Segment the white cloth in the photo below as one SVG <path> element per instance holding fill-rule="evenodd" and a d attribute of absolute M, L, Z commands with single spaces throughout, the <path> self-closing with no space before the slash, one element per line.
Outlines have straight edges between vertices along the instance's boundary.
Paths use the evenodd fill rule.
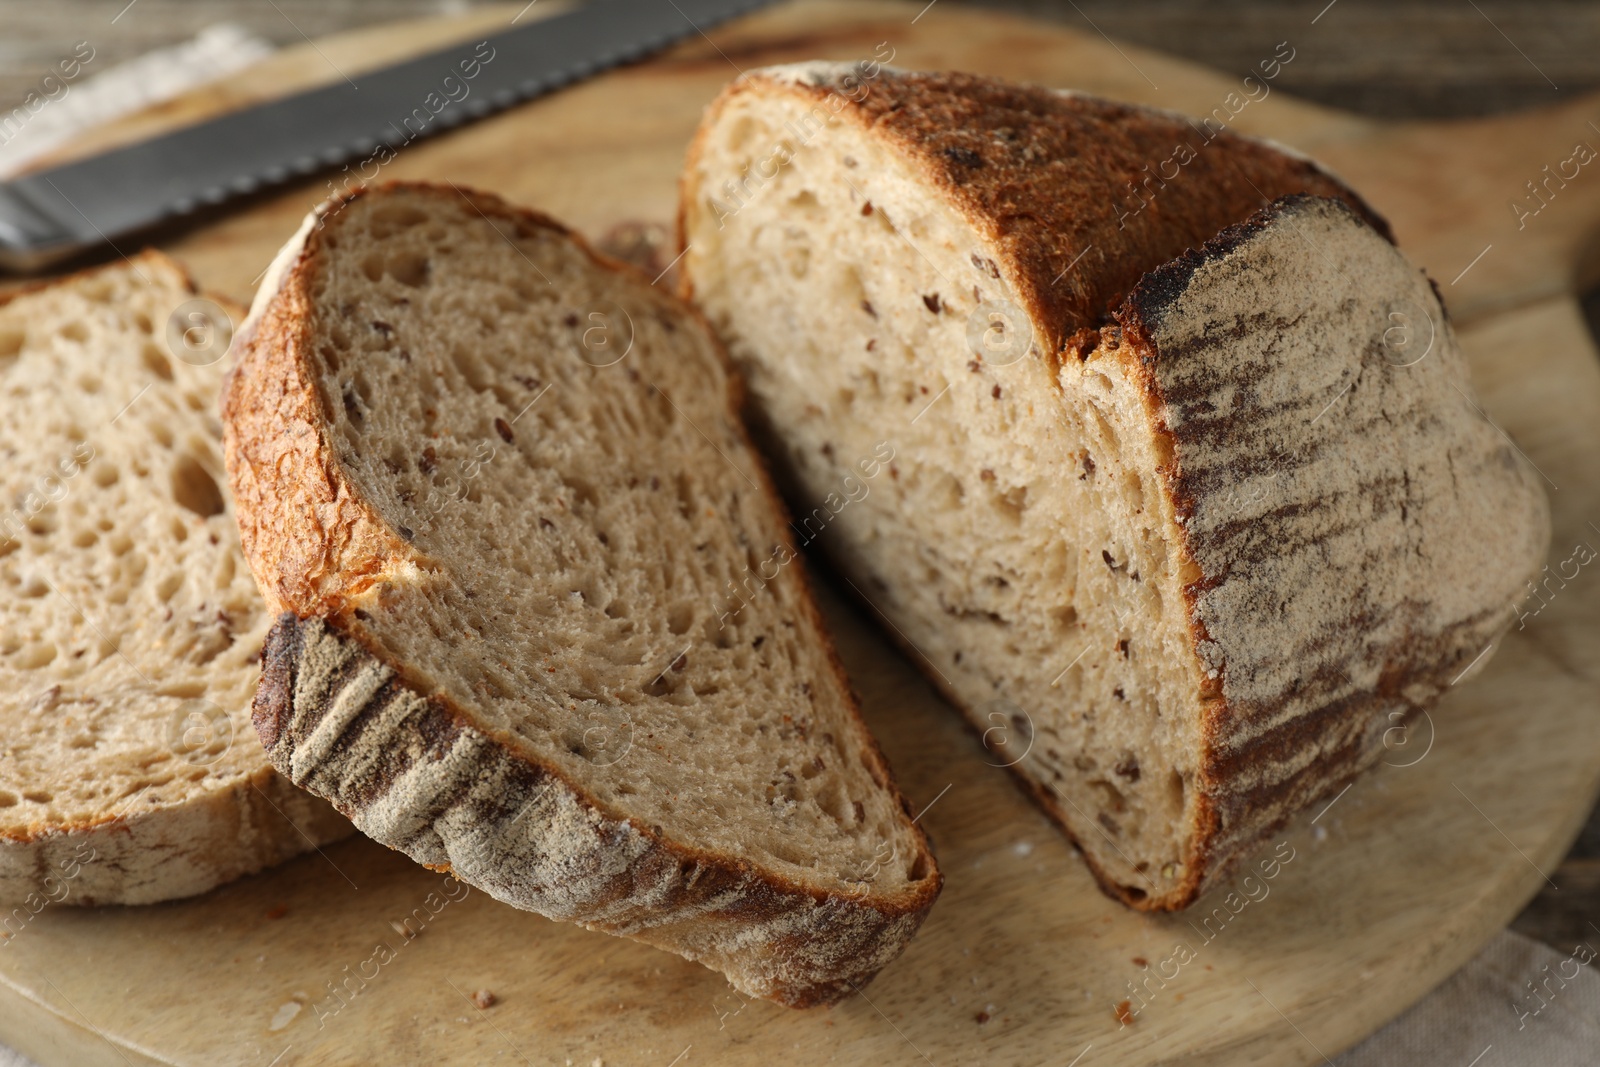
<path fill-rule="evenodd" d="M 52 98 L 28 116 L 18 129 L 8 129 L 6 139 L 0 145 L 0 179 L 16 173 L 33 160 L 67 142 L 82 131 L 169 99 L 247 67 L 274 51 L 272 45 L 238 24 L 222 23 L 207 27 L 191 40 L 150 52 L 99 72 L 92 58 L 82 65 L 79 77 L 69 82 L 57 77 L 47 88 Z"/>
<path fill-rule="evenodd" d="M 1594 962 L 1600 936 L 1589 937 L 1564 953 L 1510 931 L 1497 935 L 1479 955 L 1413 1008 L 1336 1060 L 1337 1067 L 1591 1067 L 1600 1062 L 1600 981 Z"/>

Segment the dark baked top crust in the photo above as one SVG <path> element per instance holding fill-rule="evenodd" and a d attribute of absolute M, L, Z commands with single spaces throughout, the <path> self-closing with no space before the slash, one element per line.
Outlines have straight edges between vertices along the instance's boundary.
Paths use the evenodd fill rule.
<path fill-rule="evenodd" d="M 928 182 L 946 193 L 985 240 L 1001 250 L 1014 290 L 1035 319 L 1036 335 L 1054 350 L 1081 328 L 1100 326 L 1144 275 L 1282 196 L 1296 192 L 1341 199 L 1387 238 L 1390 227 L 1360 197 L 1312 161 L 1273 145 L 1164 111 L 962 72 L 905 72 L 884 68 L 870 82 L 852 68 L 834 64 L 806 64 L 777 70 L 793 74 L 793 85 L 821 97 L 850 92 L 850 77 L 862 80 L 841 117 L 862 123 L 911 158 Z M 773 74 L 764 70 L 732 85 L 723 98 L 754 88 Z"/>

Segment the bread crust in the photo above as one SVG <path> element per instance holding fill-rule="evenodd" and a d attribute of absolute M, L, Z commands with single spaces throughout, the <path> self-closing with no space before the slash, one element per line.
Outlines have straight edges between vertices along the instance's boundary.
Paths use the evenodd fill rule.
<path fill-rule="evenodd" d="M 860 988 L 903 949 L 930 909 L 943 881 L 924 833 L 915 824 L 876 743 L 867 730 L 807 587 L 800 600 L 848 697 L 857 746 L 910 825 L 925 877 L 896 893 L 841 894 L 809 887 L 739 859 L 692 848 L 606 806 L 511 738 L 484 728 L 466 709 L 427 691 L 363 632 L 356 605 L 361 593 L 401 570 L 430 564 L 353 491 L 325 437 L 328 420 L 309 370 L 311 258 L 319 253 L 319 227 L 310 223 L 285 250 L 274 290 L 257 298 L 242 357 L 224 390 L 225 456 L 235 489 L 247 558 L 280 618 L 269 636 L 253 719 L 273 764 L 297 784 L 327 798 L 369 836 L 521 908 L 657 945 L 721 970 L 740 991 L 797 1007 L 835 1003 Z M 445 186 L 404 183 L 408 189 L 451 198 L 465 196 L 486 216 L 565 235 L 606 269 L 642 273 L 596 253 L 557 222 L 489 195 Z M 755 473 L 775 515 L 784 509 L 763 467 Z M 317 209 L 324 216 L 371 191 L 357 190 Z M 730 372 L 728 403 L 737 411 L 741 384 Z"/>
<path fill-rule="evenodd" d="M 1200 244 L 1279 196 L 1300 192 L 1341 199 L 1387 238 L 1390 227 L 1362 199 L 1314 162 L 1224 129 L 1206 141 L 1189 120 L 1169 112 L 960 72 L 906 72 L 882 66 L 876 74 L 843 64 L 809 63 L 749 72 L 729 85 L 709 107 L 689 148 L 680 186 L 678 246 L 684 248 L 691 177 L 718 114 L 744 93 L 792 92 L 828 106 L 827 113 L 861 128 L 897 152 L 917 176 L 943 194 L 997 255 L 995 264 L 1034 323 L 1044 329 L 1040 350 L 1055 353 L 1078 329 L 1100 326 L 1146 272 Z M 1144 184 L 1181 144 L 1194 149 L 1194 158 L 1160 188 Z M 1128 209 L 1147 188 L 1152 199 L 1144 210 Z M 680 289 L 692 301 L 693 278 L 684 271 Z"/>
<path fill-rule="evenodd" d="M 481 730 L 465 711 L 438 697 L 422 698 L 389 664 L 329 619 L 300 620 L 286 611 L 267 638 L 263 679 L 253 711 L 257 731 L 275 764 L 298 785 L 328 799 L 367 834 L 434 870 L 450 873 L 515 906 L 668 949 L 724 972 L 739 990 L 794 1007 L 833 1003 L 858 990 L 903 948 L 933 902 L 926 882 L 896 896 L 855 899 L 798 885 L 743 861 L 686 846 L 603 806 L 558 771 Z"/>
<path fill-rule="evenodd" d="M 1490 651 L 1511 622 L 1524 579 L 1536 572 L 1549 540 L 1548 506 L 1542 491 L 1510 445 L 1485 426 L 1468 433 L 1454 414 L 1432 410 L 1433 425 L 1411 424 L 1414 434 L 1453 435 L 1459 450 L 1451 474 L 1485 492 L 1498 488 L 1519 507 L 1507 508 L 1495 547 L 1469 553 L 1482 564 L 1490 560 L 1504 568 L 1498 596 L 1481 600 L 1470 613 L 1451 615 L 1445 606 L 1397 600 L 1376 576 L 1348 576 L 1365 594 L 1350 617 L 1324 620 L 1323 642 L 1358 645 L 1341 657 L 1318 664 L 1290 689 L 1277 685 L 1259 665 L 1218 654 L 1220 631 L 1249 633 L 1250 623 L 1236 612 L 1220 612 L 1212 603 L 1244 585 L 1248 573 L 1297 548 L 1292 520 L 1312 505 L 1287 489 L 1270 493 L 1256 540 L 1242 543 L 1235 519 L 1221 522 L 1206 506 L 1229 491 L 1217 478 L 1220 453 L 1235 480 L 1262 467 L 1243 431 L 1237 441 L 1218 443 L 1197 413 L 1226 395 L 1232 384 L 1211 370 L 1197 350 L 1158 342 L 1171 302 L 1179 298 L 1198 272 L 1223 265 L 1259 235 L 1296 217 L 1331 219 L 1333 232 L 1361 230 L 1365 221 L 1341 201 L 1290 194 L 1143 277 L 1113 316 L 1126 348 L 1122 358 L 1141 388 L 1149 423 L 1174 461 L 1157 469 L 1177 517 L 1172 539 L 1193 579 L 1182 587 L 1195 658 L 1212 676 L 1204 707 L 1195 858 L 1166 907 L 1185 907 L 1305 808 L 1337 792 L 1384 755 L 1389 731 L 1408 727 Z M 1462 537 L 1450 529 L 1430 530 L 1429 555 L 1448 559 Z M 1420 511 L 1430 502 L 1405 474 L 1409 506 Z M 1377 462 L 1359 475 L 1365 484 L 1394 473 Z M 1457 360 L 1450 337 L 1438 337 L 1439 360 Z M 1259 773 L 1263 767 L 1296 768 L 1280 779 Z M 1448 569 L 1432 563 L 1421 565 L 1445 579 Z M 1107 886 L 1125 900 L 1132 886 Z M 1403 621 L 1382 629 L 1385 616 L 1401 616 Z M 1449 330 L 1441 300 L 1441 329 Z"/>
<path fill-rule="evenodd" d="M 323 800 L 293 786 L 271 766 L 263 765 L 257 772 L 225 789 L 215 789 L 181 804 L 131 816 L 114 812 L 102 818 L 0 839 L 0 903 L 14 908 L 0 913 L 0 929 L 10 934 L 52 902 L 77 906 L 152 904 L 194 896 L 353 835 L 355 828 Z"/>
<path fill-rule="evenodd" d="M 351 835 L 355 829 L 323 801 L 295 788 L 263 761 L 254 773 L 179 803 L 133 814 L 114 809 L 94 818 L 32 825 L 23 830 L 0 831 L 0 903 L 18 907 L 0 916 L 0 926 L 9 934 L 50 903 L 80 906 L 148 904 L 196 895 Z M 245 310 L 229 298 L 200 291 L 182 263 L 155 249 L 146 249 L 126 261 L 138 273 L 164 277 L 178 288 L 218 303 L 237 321 Z M 96 266 L 0 294 L 0 307 L 22 297 L 88 279 L 108 268 Z"/>
<path fill-rule="evenodd" d="M 1361 198 L 1311 160 L 1230 132 L 1203 131 L 1180 115 L 962 73 L 908 73 L 873 66 L 812 63 L 748 72 L 711 103 L 690 147 L 680 186 L 679 248 L 688 246 L 692 212 L 704 211 L 695 177 L 719 116 L 743 94 L 793 94 L 891 150 L 921 182 L 938 192 L 976 233 L 974 261 L 1008 284 L 1031 324 L 1042 357 L 1058 365 L 1099 342 L 1102 328 L 1120 328 L 1144 344 L 1132 376 L 1140 383 L 1149 424 L 1175 462 L 1160 473 L 1179 514 L 1193 515 L 1198 500 L 1215 499 L 1226 487 L 1200 480 L 1187 468 L 1200 442 L 1167 429 L 1168 408 L 1183 401 L 1155 370 L 1156 348 L 1147 335 L 1164 299 L 1204 264 L 1215 262 L 1308 197 L 1329 199 L 1392 245 L 1390 227 Z M 1334 667 L 1339 673 L 1376 669 L 1379 683 L 1340 697 L 1262 736 L 1248 736 L 1247 724 L 1266 713 L 1262 704 L 1234 696 L 1225 670 L 1208 679 L 1204 597 L 1222 581 L 1217 544 L 1181 525 L 1172 538 L 1183 568 L 1205 576 L 1184 588 L 1199 683 L 1210 696 L 1202 725 L 1201 771 L 1183 875 L 1174 888 L 1158 895 L 1119 882 L 1098 860 L 1091 841 L 1078 843 L 1103 892 L 1140 910 L 1175 910 L 1189 905 L 1302 808 L 1334 793 L 1382 755 L 1386 731 L 1400 728 L 1434 702 L 1464 664 L 1504 627 L 1521 575 L 1506 579 L 1507 598 L 1439 630 L 1418 630 Z M 1549 533 L 1543 498 L 1534 485 L 1522 527 L 1505 538 L 1506 557 L 1535 572 Z M 1184 143 L 1194 152 L 1141 209 L 1130 211 L 1128 198 Z M 1077 841 L 1059 797 L 1012 764 L 1019 783 Z M 1312 750 L 1317 757 L 1289 778 L 1252 789 L 1248 784 L 1262 762 L 1302 760 Z M 929 679 L 982 731 L 981 716 L 934 671 Z M 693 272 L 684 270 L 680 291 L 693 300 Z"/>

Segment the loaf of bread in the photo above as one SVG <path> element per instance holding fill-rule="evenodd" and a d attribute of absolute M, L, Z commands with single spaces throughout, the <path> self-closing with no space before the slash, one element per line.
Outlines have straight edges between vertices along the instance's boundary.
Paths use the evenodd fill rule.
<path fill-rule="evenodd" d="M 0 901 L 11 911 L 5 928 L 51 904 L 147 903 L 192 895 L 349 834 L 353 827 L 326 804 L 294 787 L 273 771 L 251 729 L 249 714 L 268 617 L 242 557 L 224 477 L 217 401 L 230 325 L 225 307 L 201 300 L 179 264 L 150 252 L 0 301 L 0 490 L 0 725 Z"/>
<path fill-rule="evenodd" d="M 396 185 L 335 200 L 312 216 L 271 268 L 241 335 L 242 355 L 224 394 L 228 460 L 248 559 L 278 620 L 269 639 L 254 723 L 275 765 L 303 787 L 329 799 L 371 837 L 519 907 L 666 948 L 720 970 L 743 992 L 800 1007 L 848 997 L 902 949 L 932 904 L 941 882 L 932 856 L 863 723 L 812 601 L 777 499 L 736 415 L 736 383 L 704 321 L 632 269 L 598 256 L 551 219 L 447 186 Z"/>
<path fill-rule="evenodd" d="M 1537 475 L 1480 411 L 1435 288 L 1393 248 L 1381 219 L 1309 160 L 1175 116 L 981 77 L 810 64 L 750 72 L 710 107 L 687 158 L 681 210 L 684 283 L 747 376 L 752 417 L 795 501 L 798 524 L 892 623 L 894 633 L 1080 846 L 1105 890 L 1141 909 L 1183 908 L 1299 810 L 1333 793 L 1383 753 L 1382 737 L 1436 701 L 1490 647 L 1545 553 L 1549 518 Z M 880 440 L 894 447 L 888 488 L 835 515 L 810 507 Z"/>

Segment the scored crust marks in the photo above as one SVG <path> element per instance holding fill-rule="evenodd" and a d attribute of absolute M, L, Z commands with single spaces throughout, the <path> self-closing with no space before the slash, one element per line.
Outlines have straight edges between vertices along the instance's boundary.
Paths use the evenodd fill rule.
<path fill-rule="evenodd" d="M 1339 201 L 1290 195 L 1145 277 L 1116 313 L 1118 355 L 1142 383 L 1154 432 L 1166 437 L 1174 460 L 1162 468 L 1179 519 L 1172 532 L 1195 568 L 1184 590 L 1197 653 L 1215 688 L 1205 707 L 1205 802 L 1216 821 L 1207 884 L 1299 810 L 1336 790 L 1382 755 L 1384 733 L 1427 709 L 1508 624 L 1522 573 L 1534 570 L 1548 539 L 1548 507 L 1532 472 L 1464 397 L 1471 387 L 1435 287 Z M 1428 352 L 1399 359 L 1388 349 L 1397 320 L 1418 331 L 1426 316 Z M 1243 507 L 1237 487 L 1257 485 Z M 1330 366 L 1338 376 L 1318 389 Z"/>
<path fill-rule="evenodd" d="M 602 931 L 643 940 L 724 971 L 741 990 L 798 1008 L 835 1002 L 866 983 L 902 950 L 931 905 L 925 884 L 899 901 L 871 904 L 795 885 L 726 858 L 677 845 L 600 807 L 556 771 L 506 749 L 440 700 L 423 698 L 399 680 L 391 667 L 322 620 L 300 621 L 287 612 L 269 634 L 254 715 L 257 730 L 274 761 L 294 783 L 331 801 L 363 831 L 433 869 L 451 872 L 506 903 Z M 750 943 L 769 945 L 766 952 L 749 953 Z"/>

